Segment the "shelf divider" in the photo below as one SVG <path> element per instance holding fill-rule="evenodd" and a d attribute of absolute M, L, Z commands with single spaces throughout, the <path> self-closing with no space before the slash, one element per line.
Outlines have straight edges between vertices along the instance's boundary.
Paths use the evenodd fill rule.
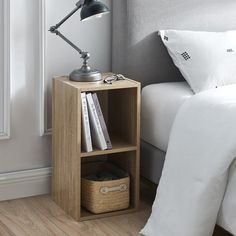
<path fill-rule="evenodd" d="M 136 151 L 138 146 L 130 144 L 115 136 L 111 136 L 112 147 L 113 147 L 112 149 L 104 150 L 93 149 L 95 150 L 91 152 L 86 152 L 82 151 L 81 154 L 81 158 L 95 156 L 111 154 L 116 153 L 128 152 L 132 151 Z"/>

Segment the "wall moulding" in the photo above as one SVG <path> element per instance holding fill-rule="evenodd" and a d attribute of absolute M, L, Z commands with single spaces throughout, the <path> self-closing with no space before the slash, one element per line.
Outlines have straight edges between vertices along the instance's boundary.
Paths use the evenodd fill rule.
<path fill-rule="evenodd" d="M 46 43 L 45 34 L 46 28 L 45 21 L 46 13 L 45 4 L 45 0 L 39 0 L 39 34 L 40 38 L 39 43 L 39 61 L 40 59 L 39 66 L 39 90 L 40 88 L 39 95 L 39 106 L 40 112 L 39 110 L 40 118 L 40 134 L 41 136 L 45 135 L 49 135 L 51 134 L 51 130 L 48 126 L 47 121 L 47 108 L 46 110 L 47 105 L 47 101 L 46 82 L 45 67 L 46 67 L 45 63 L 46 59 L 45 60 Z"/>
<path fill-rule="evenodd" d="M 3 98 L 3 130 L 0 134 L 0 140 L 7 139 L 11 138 L 10 137 L 10 1 L 8 0 L 3 0 L 3 20 L 2 18 L 3 26 L 3 31 L 4 35 L 3 44 L 4 48 L 3 59 L 4 63 L 3 68 L 4 68 L 3 85 L 4 89 Z"/>

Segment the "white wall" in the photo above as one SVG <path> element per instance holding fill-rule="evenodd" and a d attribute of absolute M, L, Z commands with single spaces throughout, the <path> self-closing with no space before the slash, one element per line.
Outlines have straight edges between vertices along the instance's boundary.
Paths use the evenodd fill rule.
<path fill-rule="evenodd" d="M 11 0 L 10 8 L 11 12 L 11 136 L 10 140 L 0 140 L 0 173 L 32 169 L 50 166 L 51 152 L 51 136 L 40 136 L 40 83 L 43 78 L 39 76 L 40 54 L 40 33 L 39 25 L 41 0 Z M 111 56 L 111 17 L 106 17 L 96 22 L 92 21 L 81 24 L 77 15 L 75 18 L 70 20 L 62 29 L 65 34 L 83 48 L 91 52 L 92 56 L 91 64 L 101 70 L 106 71 L 110 70 Z M 72 69 L 80 66 L 81 62 L 79 56 L 63 42 L 55 36 L 46 32 L 46 46 L 45 57 L 46 61 L 45 80 L 50 82 L 52 75 L 68 74 Z M 73 8 L 76 1 L 70 0 L 46 0 L 46 30 L 52 24 L 54 24 L 70 10 Z M 50 126 L 50 114 L 49 116 L 49 128 Z M 0 13 L 2 8 L 0 3 Z M 0 92 L 0 100 L 2 101 L 1 96 Z M 51 107 L 49 103 L 48 109 Z M 76 27 L 72 26 L 76 24 Z"/>
<path fill-rule="evenodd" d="M 44 129 L 47 130 L 51 128 L 51 93 L 52 77 L 56 75 L 63 75 L 68 74 L 72 71 L 81 67 L 82 61 L 79 54 L 57 36 L 48 32 L 49 27 L 57 23 L 68 13 L 75 7 L 75 0 L 45 0 L 45 74 L 45 78 L 47 101 L 47 107 L 45 107 L 45 125 Z M 104 16 L 100 19 L 81 22 L 79 12 L 74 15 L 59 29 L 62 33 L 83 50 L 90 52 L 91 56 L 89 62 L 93 68 L 99 69 L 103 72 L 109 71 L 111 67 L 111 14 Z M 111 8 L 111 0 L 103 0 L 101 1 Z"/>

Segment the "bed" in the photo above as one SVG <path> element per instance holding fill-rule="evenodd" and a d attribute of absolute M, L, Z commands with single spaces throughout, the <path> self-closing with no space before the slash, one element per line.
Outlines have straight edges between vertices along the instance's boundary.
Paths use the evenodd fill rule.
<path fill-rule="evenodd" d="M 186 100 L 193 96 L 193 92 L 189 86 L 185 81 L 180 82 L 172 82 L 148 85 L 142 91 L 142 127 L 141 131 L 142 135 L 142 145 L 141 174 L 146 178 L 157 184 L 158 184 L 162 168 L 165 158 L 165 153 L 167 150 L 171 129 L 177 113 L 179 109 Z"/>
<path fill-rule="evenodd" d="M 140 81 L 143 87 L 152 84 L 171 82 L 179 82 L 184 80 L 180 72 L 174 65 L 157 32 L 159 29 L 173 29 L 204 30 L 219 31 L 230 30 L 236 28 L 236 17 L 235 12 L 236 2 L 232 0 L 223 1 L 219 0 L 194 0 L 190 2 L 186 0 L 178 1 L 173 1 L 151 0 L 148 5 L 144 0 L 117 0 L 113 2 L 113 38 L 112 70 L 118 73 L 122 73 L 131 78 Z M 142 167 L 141 169 L 144 176 L 156 183 L 160 182 L 159 181 L 160 172 L 155 171 L 150 173 L 150 164 L 157 163 L 160 167 L 166 152 L 148 141 L 143 140 L 142 145 L 142 158 Z"/>
<path fill-rule="evenodd" d="M 143 176 L 149 179 L 155 183 L 159 183 L 160 176 L 165 158 L 169 132 L 174 117 L 178 109 L 179 105 L 191 96 L 191 91 L 187 89 L 187 96 L 183 98 L 183 95 L 171 93 L 173 96 L 177 95 L 179 102 L 170 105 L 169 100 L 159 92 L 164 88 L 173 92 L 173 86 L 178 86 L 174 90 L 179 92 L 179 84 L 184 85 L 184 80 L 180 72 L 174 65 L 166 49 L 158 36 L 157 31 L 163 29 L 197 30 L 206 31 L 221 31 L 232 30 L 236 28 L 236 14 L 235 16 L 236 2 L 232 0 L 223 1 L 219 0 L 197 0 L 189 1 L 185 0 L 179 1 L 172 1 L 152 0 L 148 2 L 140 0 L 117 0 L 113 2 L 113 56 L 112 60 L 113 72 L 122 73 L 131 78 L 140 81 L 143 87 L 143 103 L 145 103 L 152 90 L 158 90 L 154 93 L 156 97 L 156 103 L 160 110 L 157 111 L 153 108 L 149 107 L 153 111 L 153 116 L 157 116 L 156 129 L 156 133 L 146 132 L 150 129 L 149 122 L 153 122 L 151 117 L 147 117 L 143 116 L 142 133 L 141 170 Z M 164 83 L 161 85 L 156 85 L 160 83 Z M 145 105 L 143 109 L 148 107 Z M 228 221 L 224 219 L 220 221 Z M 175 107 L 170 106 L 175 105 Z"/>

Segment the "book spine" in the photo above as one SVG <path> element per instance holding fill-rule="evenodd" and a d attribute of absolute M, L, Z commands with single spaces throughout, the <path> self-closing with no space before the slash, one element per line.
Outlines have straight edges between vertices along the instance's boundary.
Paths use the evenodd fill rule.
<path fill-rule="evenodd" d="M 103 114 L 101 108 L 98 98 L 97 94 L 95 93 L 92 94 L 92 95 L 95 106 L 98 116 L 100 122 L 104 137 L 106 141 L 107 147 L 108 149 L 112 149 L 112 145 L 109 134 L 107 128 Z"/>
<path fill-rule="evenodd" d="M 96 147 L 102 150 L 106 150 L 107 148 L 106 140 L 105 139 L 103 134 L 102 129 L 94 103 L 91 92 L 86 95 L 88 104 L 89 116 L 91 123 L 91 131 L 92 129 L 91 136 L 92 134 L 92 139 Z"/>
<path fill-rule="evenodd" d="M 91 135 L 89 119 L 88 109 L 86 97 L 86 93 L 81 93 L 81 97 L 82 113 L 82 145 L 83 149 L 87 152 L 89 152 L 93 151 L 92 144 Z"/>

